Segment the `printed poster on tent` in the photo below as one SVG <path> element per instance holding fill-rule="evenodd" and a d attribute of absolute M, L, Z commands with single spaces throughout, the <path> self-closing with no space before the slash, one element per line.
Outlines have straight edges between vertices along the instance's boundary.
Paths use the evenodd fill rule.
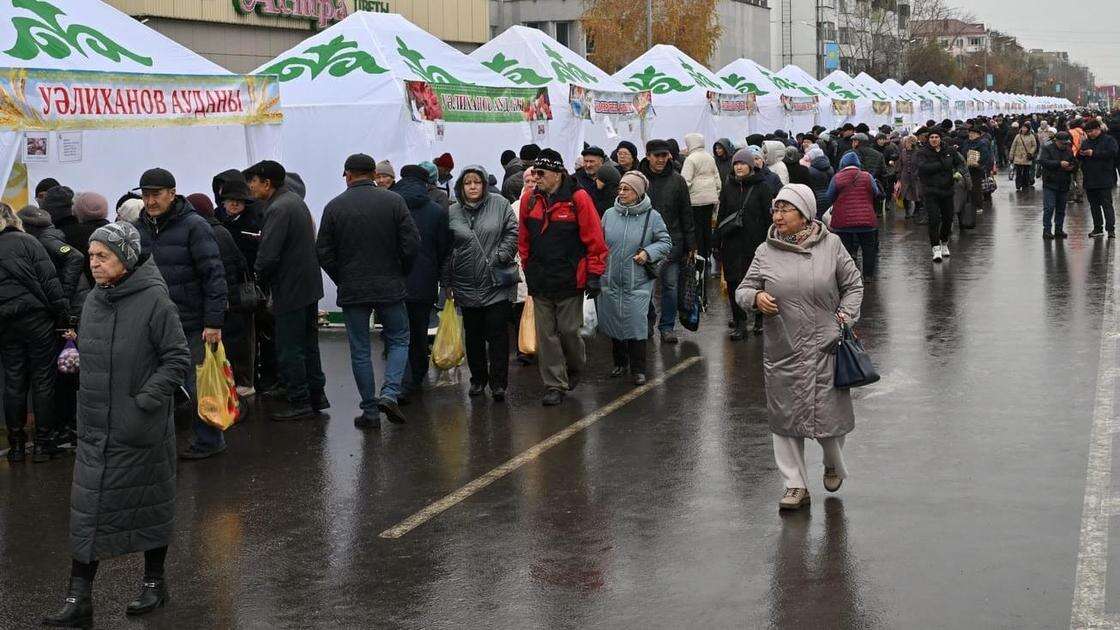
<path fill-rule="evenodd" d="M 895 102 L 895 109 L 898 114 L 914 114 L 914 109 L 913 102 L 909 101 L 900 100 Z"/>
<path fill-rule="evenodd" d="M 282 122 L 278 80 L 272 76 L 170 75 L 95 72 L 64 70 L 27 69 L 0 69 L 0 128 L 46 131 L 180 126 L 278 124 Z"/>
<path fill-rule="evenodd" d="M 795 113 L 814 112 L 818 111 L 818 106 L 819 96 L 786 96 L 782 95 L 781 100 L 782 106 L 787 113 Z"/>
<path fill-rule="evenodd" d="M 847 117 L 854 116 L 856 111 L 855 101 L 851 100 L 844 100 L 836 99 L 832 101 L 832 111 L 835 116 L 842 117 Z"/>
<path fill-rule="evenodd" d="M 722 116 L 735 117 L 752 115 L 758 112 L 756 95 L 752 93 L 740 94 L 729 94 L 707 91 L 706 95 L 710 112 L 715 116 Z"/>
<path fill-rule="evenodd" d="M 553 116 L 547 88 L 507 88 L 475 85 L 431 83 L 422 81 L 404 81 L 408 105 L 413 120 L 423 122 L 529 123 L 552 120 Z"/>
<path fill-rule="evenodd" d="M 881 116 L 888 116 L 892 114 L 891 103 L 888 101 L 873 100 L 872 103 L 872 107 L 874 114 Z"/>
<path fill-rule="evenodd" d="M 636 92 L 616 92 L 595 90 L 579 85 L 569 84 L 569 104 L 575 118 L 598 122 L 607 118 L 613 123 L 634 121 L 644 119 L 653 113 L 651 92 L 648 90 Z"/>

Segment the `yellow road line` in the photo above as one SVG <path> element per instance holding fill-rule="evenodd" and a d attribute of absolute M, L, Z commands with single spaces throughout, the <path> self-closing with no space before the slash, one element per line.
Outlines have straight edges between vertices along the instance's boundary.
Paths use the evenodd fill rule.
<path fill-rule="evenodd" d="M 475 494 L 489 485 L 537 458 L 543 453 L 609 415 L 702 360 L 701 356 L 695 356 L 681 362 L 646 384 L 636 388 L 533 446 L 441 499 L 430 504 L 395 526 L 381 533 L 379 537 L 393 539 L 399 538 L 443 512 Z"/>

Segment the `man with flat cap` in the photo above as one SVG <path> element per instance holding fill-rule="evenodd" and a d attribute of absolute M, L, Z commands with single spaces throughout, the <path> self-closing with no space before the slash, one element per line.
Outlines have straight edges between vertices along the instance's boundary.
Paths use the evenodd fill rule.
<path fill-rule="evenodd" d="M 169 296 L 178 309 L 180 321 L 195 365 L 202 364 L 205 343 L 215 344 L 222 341 L 221 330 L 225 321 L 228 288 L 218 246 L 211 226 L 182 195 L 177 195 L 175 177 L 163 168 L 153 168 L 143 173 L 138 187 L 144 206 L 135 225 L 140 233 L 142 252 L 151 255 L 167 285 Z M 222 431 L 205 422 L 196 413 L 193 422 L 193 438 L 189 447 L 179 455 L 184 459 L 204 459 L 222 452 L 226 447 Z M 188 370 L 186 386 L 193 399 L 196 392 L 195 369 Z"/>
<path fill-rule="evenodd" d="M 271 414 L 274 421 L 286 421 L 310 419 L 330 406 L 325 394 L 325 378 L 321 366 L 318 338 L 318 302 L 324 295 L 321 275 L 315 248 L 315 226 L 310 212 L 302 197 L 292 188 L 292 183 L 301 191 L 302 187 L 278 162 L 267 160 L 255 164 L 244 172 L 252 196 L 259 202 L 264 221 L 255 266 L 258 282 L 270 292 L 275 323 L 278 370 L 286 390 L 289 409 Z"/>
<path fill-rule="evenodd" d="M 408 312 L 404 302 L 407 292 L 406 280 L 419 250 L 419 233 L 406 203 L 400 195 L 374 183 L 378 165 L 370 155 L 354 154 L 345 161 L 343 176 L 348 188 L 325 206 L 317 240 L 318 263 L 338 287 L 337 304 L 342 308 L 349 340 L 352 371 L 361 399 L 361 415 L 355 418 L 355 427 L 372 429 L 380 421 L 379 412 L 385 413 L 391 422 L 400 424 L 406 421 L 399 407 L 403 382 L 409 358 L 410 329 Z M 375 378 L 371 359 L 370 317 L 375 311 L 382 326 L 388 353 L 380 396 L 375 395 Z"/>

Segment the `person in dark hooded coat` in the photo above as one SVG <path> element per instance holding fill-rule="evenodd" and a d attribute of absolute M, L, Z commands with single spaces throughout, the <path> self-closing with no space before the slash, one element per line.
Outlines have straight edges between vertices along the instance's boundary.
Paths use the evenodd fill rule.
<path fill-rule="evenodd" d="M 618 190 L 621 179 L 617 169 L 605 164 L 596 174 L 594 180 L 594 185 L 596 188 L 596 195 L 593 195 L 593 201 L 596 201 L 596 209 L 599 210 L 599 205 L 597 199 L 610 200 L 613 202 L 617 197 Z M 602 211 L 604 214 L 609 207 Z"/>
<path fill-rule="evenodd" d="M 66 243 L 64 234 L 51 223 L 50 215 L 41 209 L 28 205 L 19 211 L 18 216 L 22 220 L 24 231 L 39 240 L 46 250 L 56 270 L 63 292 L 69 302 L 71 315 L 76 315 L 80 309 L 85 296 L 84 291 L 79 296 L 79 286 L 85 264 L 85 256 L 78 250 Z"/>
<path fill-rule="evenodd" d="M 726 138 L 720 138 L 713 146 L 712 154 L 715 159 L 722 183 L 726 183 L 731 172 L 732 168 L 732 160 L 734 149 L 730 139 Z"/>
<path fill-rule="evenodd" d="M 732 174 L 727 183 L 721 190 L 714 241 L 720 252 L 727 287 L 737 287 L 749 270 L 756 249 L 764 242 L 771 223 L 770 205 L 775 193 L 767 182 L 764 174 L 754 167 L 754 154 L 745 148 L 734 153 Z M 728 296 L 732 314 L 732 340 L 742 340 L 747 332 L 748 315 L 735 301 L 733 288 Z M 756 334 L 761 332 L 761 315 L 756 315 L 754 326 Z"/>
<path fill-rule="evenodd" d="M 57 186 L 46 191 L 39 207 L 49 213 L 54 227 L 60 230 L 66 237 L 66 243 L 83 251 L 87 243 L 79 243 L 83 235 L 77 218 L 73 213 L 74 192 L 69 188 L 64 186 Z"/>
<path fill-rule="evenodd" d="M 811 187 L 813 179 L 807 167 L 801 163 L 801 153 L 796 147 L 787 147 L 783 161 L 787 168 L 789 176 L 789 183 L 794 183 L 803 184 Z"/>
<path fill-rule="evenodd" d="M 82 380 L 79 396 L 78 440 L 70 504 L 70 549 L 72 562 L 68 595 L 60 611 L 43 619 L 46 626 L 89 627 L 93 622 L 92 585 L 100 560 L 137 552 L 144 552 L 144 575 L 139 596 L 126 607 L 128 615 L 142 615 L 166 604 L 169 596 L 163 569 L 174 526 L 176 487 L 174 396 L 193 367 L 177 308 L 152 257 L 141 253 L 141 236 L 130 223 L 114 223 L 98 229 L 90 238 L 91 265 L 96 284 L 85 305 L 77 342 L 81 358 Z"/>
<path fill-rule="evenodd" d="M 428 330 L 433 308 L 437 301 L 440 271 L 450 251 L 450 235 L 448 227 L 448 212 L 429 198 L 427 188 L 428 175 L 426 170 L 416 165 L 407 165 L 401 169 L 400 177 L 391 190 L 403 198 L 419 233 L 419 248 L 406 282 L 407 290 L 405 304 L 408 314 L 410 334 L 408 360 L 409 370 L 404 392 L 405 397 L 418 392 L 422 387 L 428 370 L 429 358 Z"/>

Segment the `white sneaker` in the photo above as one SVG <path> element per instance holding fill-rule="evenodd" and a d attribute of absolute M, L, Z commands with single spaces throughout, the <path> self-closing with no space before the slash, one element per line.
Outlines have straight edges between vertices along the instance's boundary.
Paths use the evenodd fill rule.
<path fill-rule="evenodd" d="M 941 253 L 943 257 L 950 257 L 950 251 L 946 242 L 942 242 L 940 247 L 941 249 Z"/>
<path fill-rule="evenodd" d="M 941 246 L 932 246 L 932 257 L 934 262 L 940 262 L 942 259 L 942 250 Z"/>

